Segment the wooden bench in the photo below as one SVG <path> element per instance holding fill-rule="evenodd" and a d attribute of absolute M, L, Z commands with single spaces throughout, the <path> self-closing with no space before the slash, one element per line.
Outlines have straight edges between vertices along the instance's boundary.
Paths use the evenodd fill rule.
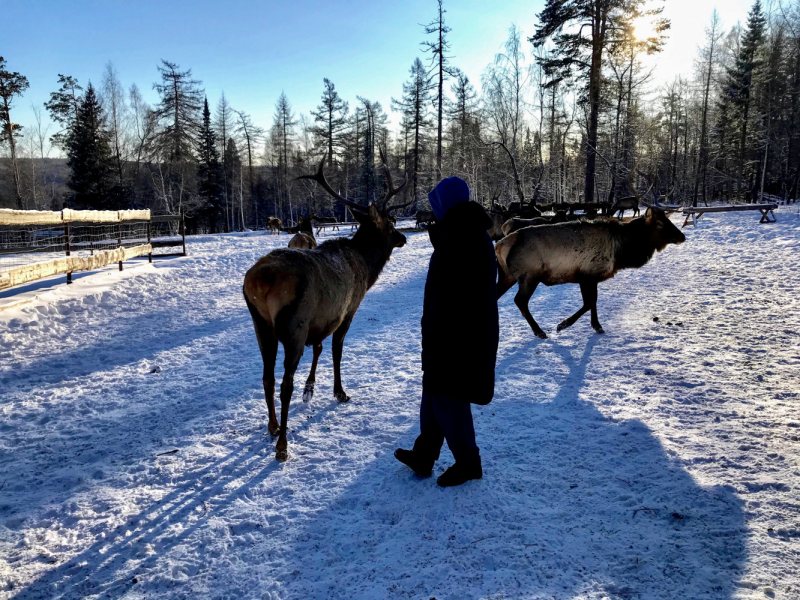
<path fill-rule="evenodd" d="M 760 223 L 773 223 L 777 221 L 773 211 L 779 207 L 776 203 L 766 203 L 764 204 L 748 204 L 695 207 L 684 207 L 683 212 L 686 217 L 682 227 L 686 227 L 690 220 L 694 226 L 699 218 L 706 213 L 731 212 L 757 210 L 761 212 L 761 216 Z"/>
<path fill-rule="evenodd" d="M 314 226 L 316 230 L 316 234 L 318 237 L 323 229 L 330 228 L 335 231 L 339 230 L 341 226 L 342 227 L 351 227 L 351 232 L 356 230 L 359 224 L 356 222 L 338 222 L 336 223 L 318 223 Z"/>

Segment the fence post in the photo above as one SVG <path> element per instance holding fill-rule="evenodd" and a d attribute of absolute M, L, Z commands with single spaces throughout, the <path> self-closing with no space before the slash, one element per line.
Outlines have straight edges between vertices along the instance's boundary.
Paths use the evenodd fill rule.
<path fill-rule="evenodd" d="M 67 257 L 69 257 L 71 253 L 70 242 L 70 235 L 69 222 L 65 220 L 64 224 L 65 246 L 65 252 Z M 66 276 L 67 280 L 67 284 L 72 284 L 72 275 L 71 271 L 67 271 Z M 67 207 L 66 202 L 64 202 L 63 207 L 65 210 Z M 62 213 L 62 220 L 63 218 L 63 211 Z"/>
<path fill-rule="evenodd" d="M 185 220 L 185 216 L 183 212 L 181 212 L 181 217 L 180 224 L 182 237 L 183 251 L 182 256 L 186 256 L 186 243 Z"/>
<path fill-rule="evenodd" d="M 151 221 L 147 221 L 147 241 L 148 245 L 150 245 L 152 241 L 151 236 Z M 152 263 L 152 249 L 151 247 L 151 251 L 148 256 L 149 258 L 149 263 Z"/>
<path fill-rule="evenodd" d="M 118 244 L 118 249 L 122 249 L 122 241 L 121 222 L 117 222 Z M 119 271 L 123 271 L 123 262 L 121 259 L 119 262 Z"/>

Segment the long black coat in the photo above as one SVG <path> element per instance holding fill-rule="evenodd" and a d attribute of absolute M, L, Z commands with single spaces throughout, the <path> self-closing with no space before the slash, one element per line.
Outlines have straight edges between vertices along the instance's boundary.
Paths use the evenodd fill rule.
<path fill-rule="evenodd" d="M 430 232 L 434 250 L 431 258 L 425 287 L 422 323 L 422 352 L 423 388 L 432 395 L 459 399 L 478 404 L 488 404 L 494 396 L 495 368 L 499 336 L 499 323 L 496 292 L 497 265 L 493 245 L 486 230 L 493 224 L 483 208 L 474 201 L 455 205 L 446 215 L 442 222 L 432 227 Z"/>

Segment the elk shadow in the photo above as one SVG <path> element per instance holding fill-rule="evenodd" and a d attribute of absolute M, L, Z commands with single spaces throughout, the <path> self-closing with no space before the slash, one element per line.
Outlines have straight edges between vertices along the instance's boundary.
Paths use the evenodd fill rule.
<path fill-rule="evenodd" d="M 0 377 L 0 383 L 17 392 L 25 392 L 36 386 L 90 375 L 99 371 L 105 371 L 151 358 L 160 352 L 165 352 L 208 336 L 222 333 L 230 328 L 239 326 L 249 321 L 249 315 L 243 313 L 210 319 L 202 323 L 186 326 L 170 327 L 178 324 L 167 320 L 171 315 L 171 311 L 158 311 L 145 317 L 129 318 L 112 336 L 98 339 L 95 343 L 81 346 L 62 352 L 56 350 L 23 366 L 17 366 Z"/>
<path fill-rule="evenodd" d="M 22 529 L 26 519 L 41 508 L 54 507 L 37 516 L 40 522 L 57 522 L 65 517 L 59 513 L 73 499 L 94 487 L 132 487 L 119 472 L 94 482 L 88 476 L 76 478 L 71 484 L 55 481 L 50 468 L 61 471 L 86 471 L 87 462 L 119 471 L 121 463 L 153 469 L 161 466 L 153 454 L 163 449 L 160 438 L 165 432 L 149 425 L 158 421 L 175 423 L 176 430 L 168 436 L 177 440 L 177 447 L 192 429 L 202 428 L 204 419 L 231 418 L 226 412 L 231 403 L 255 402 L 257 411 L 242 428 L 250 432 L 227 455 L 206 465 L 176 474 L 170 485 L 172 492 L 133 515 L 73 558 L 50 569 L 17 592 L 13 598 L 82 598 L 90 594 L 118 598 L 131 592 L 130 561 L 132 554 L 139 572 L 148 570 L 162 557 L 208 526 L 207 505 L 216 513 L 226 511 L 285 466 L 274 460 L 274 438 L 266 434 L 267 414 L 261 384 L 261 361 L 247 310 L 243 308 L 224 320 L 225 329 L 241 327 L 249 360 L 218 358 L 229 366 L 214 377 L 215 381 L 196 392 L 197 397 L 177 407 L 172 403 L 150 405 L 144 419 L 116 409 L 111 416 L 100 413 L 79 418 L 79 426 L 70 423 L 60 424 L 58 415 L 48 424 L 61 434 L 45 440 L 47 466 L 31 464 L 21 451 L 6 452 L 0 482 L 6 478 L 25 489 L 33 487 L 38 490 L 33 504 L 28 493 L 24 508 L 13 498 L 14 488 L 0 506 L 0 517 L 10 529 Z M 419 286 L 425 274 L 409 277 L 395 287 L 390 285 L 369 294 L 370 302 L 358 314 L 351 329 L 351 338 L 371 340 L 391 333 L 406 315 L 394 306 L 406 302 Z M 308 430 L 341 408 L 332 398 L 331 358 L 328 350 L 320 360 L 317 394 L 312 402 L 313 416 L 300 399 L 301 391 L 295 393 L 290 413 L 291 451 L 301 457 L 300 446 Z M 360 359 L 374 365 L 369 370 L 378 371 L 377 363 L 391 359 L 391 344 L 385 344 L 385 352 L 371 351 Z M 185 330 L 188 341 L 208 334 L 209 322 Z M 300 391 L 311 359 L 311 352 L 306 352 L 295 382 Z M 197 383 L 192 369 L 171 373 L 172 377 L 185 379 L 186 390 Z M 343 372 L 347 378 L 347 362 L 358 360 L 345 341 Z M 107 430 L 114 430 L 114 446 L 100 449 L 97 439 L 107 440 Z M 190 524 L 178 534 L 173 533 L 175 523 Z M 232 355 L 239 356 L 241 343 L 228 347 Z M 65 430 L 66 426 L 79 431 L 74 436 Z M 132 486 L 146 485 L 146 477 Z M 149 555 L 148 545 L 158 551 Z M 280 348 L 278 364 L 283 360 Z M 104 517 L 100 509 L 96 518 Z"/>
<path fill-rule="evenodd" d="M 534 389 L 497 399 L 485 408 L 474 407 L 477 435 L 484 462 L 484 479 L 458 488 L 440 489 L 432 479 L 419 479 L 394 460 L 388 447 L 324 510 L 317 513 L 290 539 L 269 549 L 283 554 L 282 560 L 270 560 L 277 597 L 370 598 L 606 597 L 615 599 L 644 598 L 732 598 L 747 557 L 745 525 L 742 503 L 728 486 L 701 486 L 672 458 L 643 421 L 608 418 L 580 393 L 594 379 L 590 368 L 592 351 L 601 344 L 610 347 L 609 337 L 591 336 L 577 354 L 557 340 L 551 345 L 564 366 L 556 391 Z M 397 445 L 409 448 L 417 432 L 413 426 Z M 445 449 L 433 476 L 453 460 Z M 265 573 L 254 574 L 249 585 L 263 585 Z M 534 357 L 538 343 L 519 350 Z"/>

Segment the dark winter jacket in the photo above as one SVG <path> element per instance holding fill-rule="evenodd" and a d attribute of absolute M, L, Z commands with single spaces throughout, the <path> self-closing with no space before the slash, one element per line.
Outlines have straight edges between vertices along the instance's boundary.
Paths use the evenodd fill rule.
<path fill-rule="evenodd" d="M 425 288 L 422 324 L 422 352 L 423 388 L 433 395 L 461 399 L 478 404 L 488 404 L 494 395 L 495 367 L 499 336 L 499 328 L 496 289 L 497 270 L 494 249 L 487 230 L 493 223 L 480 204 L 468 202 L 453 206 L 441 222 L 431 227 L 430 234 L 434 249 L 430 262 Z"/>

